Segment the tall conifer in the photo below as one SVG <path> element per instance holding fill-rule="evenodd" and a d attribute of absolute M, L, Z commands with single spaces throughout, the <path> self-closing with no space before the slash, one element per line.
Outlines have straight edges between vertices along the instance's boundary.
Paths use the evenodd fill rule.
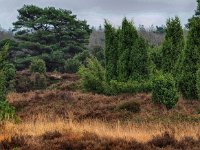
<path fill-rule="evenodd" d="M 200 57 L 200 18 L 196 17 L 192 17 L 194 18 L 190 19 L 189 26 L 189 31 L 187 40 L 186 47 L 184 51 L 183 61 L 182 66 L 182 71 L 180 79 L 179 87 L 182 94 L 185 99 L 197 99 L 198 97 L 196 85 L 196 73 L 198 69 L 199 65 Z"/>
<path fill-rule="evenodd" d="M 163 44 L 162 51 L 162 70 L 166 73 L 172 73 L 176 78 L 177 71 L 179 70 L 179 66 L 175 64 L 177 64 L 180 61 L 182 52 L 184 48 L 184 39 L 183 30 L 180 21 L 181 20 L 177 17 L 173 18 L 175 19 L 171 18 L 167 20 L 167 24 L 165 40 Z"/>
<path fill-rule="evenodd" d="M 114 27 L 106 21 L 105 24 L 105 51 L 106 67 L 106 79 L 109 81 L 113 79 L 116 79 L 117 75 L 117 68 L 118 52 L 118 42 L 117 38 L 118 36 L 116 31 Z"/>

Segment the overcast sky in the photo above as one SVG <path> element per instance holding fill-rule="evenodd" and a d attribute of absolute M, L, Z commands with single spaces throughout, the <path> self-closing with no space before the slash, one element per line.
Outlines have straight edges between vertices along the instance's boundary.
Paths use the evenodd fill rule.
<path fill-rule="evenodd" d="M 181 18 L 182 24 L 186 24 L 188 19 L 193 15 L 196 8 L 196 0 L 0 0 L 0 23 L 3 28 L 7 29 L 12 27 L 12 22 L 16 21 L 17 14 L 17 9 L 21 8 L 25 4 L 34 4 L 38 6 L 44 7 L 49 6 L 54 6 L 57 8 L 62 8 L 70 10 L 75 14 L 76 14 L 79 19 L 86 19 L 91 26 L 98 26 L 104 22 L 104 19 L 108 19 L 112 23 L 117 26 L 120 25 L 122 18 L 126 16 L 128 18 L 134 21 L 136 25 L 142 24 L 147 27 L 153 24 L 156 25 L 160 25 L 165 24 L 166 19 L 173 16 L 177 15 Z"/>

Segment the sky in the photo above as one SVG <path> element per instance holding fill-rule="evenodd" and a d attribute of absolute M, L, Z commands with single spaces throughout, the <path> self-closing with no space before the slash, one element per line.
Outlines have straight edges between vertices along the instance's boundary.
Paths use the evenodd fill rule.
<path fill-rule="evenodd" d="M 88 24 L 92 26 L 98 27 L 100 24 L 103 25 L 105 19 L 109 20 L 113 25 L 118 26 L 121 24 L 122 18 L 126 17 L 131 20 L 138 26 L 140 24 L 145 25 L 146 28 L 152 25 L 161 25 L 165 24 L 167 18 L 176 16 L 179 16 L 183 25 L 187 23 L 188 18 L 189 18 L 193 15 L 196 8 L 196 0 L 0 0 L 0 24 L 2 28 L 7 29 L 12 28 L 12 24 L 16 19 L 18 14 L 17 10 L 21 8 L 25 4 L 33 4 L 42 7 L 53 6 L 57 8 L 61 8 L 69 10 L 72 10 L 73 14 L 76 14 L 78 19 L 87 20 Z"/>

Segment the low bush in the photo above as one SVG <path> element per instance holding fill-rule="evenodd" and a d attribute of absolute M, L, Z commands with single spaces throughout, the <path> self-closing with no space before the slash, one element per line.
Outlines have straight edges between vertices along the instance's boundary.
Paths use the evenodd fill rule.
<path fill-rule="evenodd" d="M 199 100 L 200 98 L 200 70 L 199 68 L 196 74 L 197 75 L 196 79 L 197 77 L 196 84 L 198 96 Z"/>
<path fill-rule="evenodd" d="M 124 110 L 129 111 L 133 113 L 139 113 L 141 111 L 140 106 L 140 104 L 134 101 L 127 101 L 129 102 L 124 102 L 117 106 L 116 109 L 117 110 Z"/>
<path fill-rule="evenodd" d="M 103 93 L 106 86 L 105 77 L 105 71 L 103 67 L 101 65 L 96 58 L 88 58 L 87 62 L 86 67 L 84 66 L 80 67 L 79 72 L 80 77 L 81 75 L 81 84 L 84 90 L 87 91 L 98 93 Z"/>
<path fill-rule="evenodd" d="M 151 81 L 144 81 L 138 82 L 136 81 L 120 82 L 116 80 L 106 81 L 105 76 L 105 69 L 104 69 L 96 58 L 90 58 L 92 59 L 88 59 L 88 65 L 87 63 L 85 68 L 85 66 L 83 66 L 79 69 L 79 73 L 81 78 L 81 82 L 82 88 L 86 91 L 103 94 L 110 95 L 116 95 L 122 93 L 130 93 L 147 92 L 151 91 L 152 87 Z"/>
<path fill-rule="evenodd" d="M 32 78 L 31 76 L 32 80 L 34 89 L 37 90 L 45 89 L 47 86 L 47 80 L 45 75 L 43 74 L 37 73 L 32 74 Z"/>
<path fill-rule="evenodd" d="M 14 91 L 15 90 L 15 86 L 16 82 L 15 84 L 16 73 L 16 69 L 14 65 L 10 63 L 6 63 L 4 66 L 3 71 L 5 75 L 6 85 L 6 87 L 8 91 Z"/>
<path fill-rule="evenodd" d="M 198 108 L 197 109 L 197 114 L 200 114 L 200 107 Z"/>
<path fill-rule="evenodd" d="M 152 88 L 152 85 L 150 81 L 146 81 L 140 82 L 140 83 L 136 81 L 120 82 L 115 80 L 111 80 L 108 84 L 107 82 L 107 86 L 105 86 L 104 90 L 104 94 L 109 95 L 117 95 L 123 93 L 133 93 L 146 92 L 150 92 Z"/>
<path fill-rule="evenodd" d="M 7 120 L 5 121 L 16 119 L 16 115 L 15 108 L 9 105 L 10 104 L 6 101 L 5 100 L 3 101 L 0 100 L 0 121 L 4 121 Z"/>
<path fill-rule="evenodd" d="M 82 53 L 77 54 L 72 58 L 71 58 L 66 61 L 65 62 L 64 71 L 68 73 L 74 73 L 78 72 L 80 66 L 82 65 L 86 65 L 87 63 L 87 58 L 91 58 L 90 57 L 89 51 L 85 51 L 87 50 L 83 51 Z"/>
<path fill-rule="evenodd" d="M 163 104 L 169 109 L 173 108 L 177 103 L 179 98 L 177 94 L 177 92 L 174 79 L 173 79 L 172 75 L 168 74 L 162 75 L 161 73 L 154 78 L 152 85 L 152 100 L 154 103 L 158 103 Z"/>
<path fill-rule="evenodd" d="M 27 92 L 33 89 L 33 86 L 31 81 L 29 77 L 24 75 L 22 76 L 18 76 L 16 82 L 16 92 Z"/>
<path fill-rule="evenodd" d="M 7 89 L 6 88 L 6 78 L 4 72 L 0 70 L 0 101 L 4 101 L 6 98 Z"/>
<path fill-rule="evenodd" d="M 30 71 L 33 73 L 37 73 L 36 72 L 45 74 L 46 72 L 46 65 L 44 61 L 42 59 L 34 58 L 31 63 L 30 67 Z"/>
<path fill-rule="evenodd" d="M 70 73 L 76 73 L 81 65 L 81 62 L 77 59 L 71 58 L 73 59 L 68 59 L 65 63 L 64 70 L 65 68 L 65 72 Z"/>

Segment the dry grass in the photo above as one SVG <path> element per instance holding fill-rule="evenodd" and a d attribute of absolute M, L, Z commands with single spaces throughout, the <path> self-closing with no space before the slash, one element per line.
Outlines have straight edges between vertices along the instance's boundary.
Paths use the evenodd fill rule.
<path fill-rule="evenodd" d="M 0 125 L 0 150 L 10 150 L 17 147 L 23 150 L 42 150 L 50 149 L 54 150 L 79 149 L 96 150 L 112 149 L 116 150 L 125 149 L 156 150 L 161 148 L 169 150 L 176 149 L 191 149 L 200 150 L 200 117 L 196 110 L 200 106 L 200 102 L 196 101 L 192 101 L 188 102 L 181 99 L 175 108 L 169 111 L 168 111 L 163 106 L 151 104 L 151 94 L 142 93 L 134 95 L 132 94 L 124 94 L 117 96 L 108 96 L 89 93 L 84 93 L 77 91 L 69 90 L 68 85 L 61 89 L 53 90 L 35 91 L 24 93 L 11 93 L 8 95 L 8 99 L 11 105 L 15 107 L 17 111 L 17 115 L 21 118 L 22 122 L 17 124 L 6 122 Z M 129 102 L 136 102 L 140 104 L 141 111 L 136 114 L 128 111 L 119 111 L 115 109 L 120 105 Z M 77 80 L 75 76 L 65 75 L 61 79 L 66 79 L 73 82 Z M 61 84 L 62 83 L 58 83 L 60 88 Z"/>
<path fill-rule="evenodd" d="M 136 141 L 141 143 L 145 143 L 151 140 L 155 137 L 160 136 L 164 133 L 167 132 L 173 135 L 178 142 L 186 137 L 191 137 L 196 140 L 200 137 L 200 124 L 196 123 L 190 124 L 192 123 L 169 124 L 168 125 L 162 124 L 154 124 L 156 123 L 148 124 L 137 124 L 129 122 L 125 123 L 118 122 L 112 123 L 94 120 L 87 120 L 82 122 L 78 122 L 70 120 L 65 120 L 57 117 L 54 121 L 49 120 L 45 117 L 40 115 L 35 118 L 31 119 L 37 121 L 31 122 L 25 122 L 18 124 L 8 123 L 8 122 L 4 124 L 1 133 L 0 140 L 4 140 L 6 138 L 10 138 L 17 135 L 20 136 L 28 136 L 37 137 L 41 136 L 46 133 L 51 132 L 57 131 L 62 134 L 65 134 L 65 132 L 70 130 L 77 135 L 81 136 L 82 134 L 86 132 L 95 134 L 100 137 L 105 138 L 118 139 L 122 139 L 128 141 L 136 140 Z"/>

